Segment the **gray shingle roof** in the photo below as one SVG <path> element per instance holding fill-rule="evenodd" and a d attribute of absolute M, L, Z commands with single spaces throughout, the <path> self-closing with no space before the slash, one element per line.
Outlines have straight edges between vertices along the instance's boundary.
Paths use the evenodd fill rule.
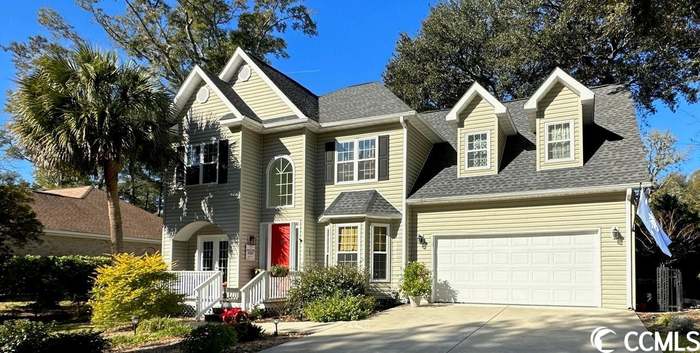
<path fill-rule="evenodd" d="M 375 190 L 362 190 L 364 191 L 341 192 L 322 214 L 321 217 L 326 217 L 352 215 L 367 217 L 401 217 L 401 213 L 386 200 L 380 193 Z"/>
<path fill-rule="evenodd" d="M 565 188 L 600 186 L 642 182 L 648 180 L 643 147 L 638 129 L 634 107 L 630 94 L 619 86 L 610 85 L 593 89 L 595 95 L 595 110 L 594 123 L 584 128 L 584 165 L 581 167 L 541 171 L 536 171 L 535 135 L 529 130 L 527 116 L 523 109 L 525 101 L 521 100 L 505 103 L 519 131 L 519 135 L 509 137 L 498 174 L 494 175 L 458 178 L 456 164 L 445 168 L 413 191 L 410 200 L 440 197 L 478 195 Z M 443 123 L 447 111 L 420 113 L 421 118 L 432 126 L 456 151 L 456 131 Z M 445 156 L 434 156 L 426 163 L 440 163 Z"/>
<path fill-rule="evenodd" d="M 305 87 L 283 73 L 261 60 L 253 56 L 250 56 L 260 68 L 270 79 L 292 102 L 300 110 L 308 117 L 315 120 L 319 120 L 319 98 L 312 92 Z"/>
<path fill-rule="evenodd" d="M 369 117 L 406 112 L 413 110 L 397 97 L 387 88 L 383 84 L 376 82 L 370 82 L 341 89 L 319 97 L 319 122 L 333 122 L 357 118 Z"/>
<path fill-rule="evenodd" d="M 218 76 L 214 75 L 203 69 L 202 70 L 207 76 L 214 84 L 234 106 L 240 113 L 253 119 L 257 121 L 261 121 L 260 119 L 253 111 L 233 89 L 229 84 L 219 78 Z"/>

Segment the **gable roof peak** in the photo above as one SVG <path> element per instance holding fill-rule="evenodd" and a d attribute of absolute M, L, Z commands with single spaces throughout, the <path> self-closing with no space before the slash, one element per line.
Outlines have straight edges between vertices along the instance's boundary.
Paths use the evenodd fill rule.
<path fill-rule="evenodd" d="M 543 83 L 527 101 L 524 106 L 525 111 L 533 111 L 537 109 L 538 102 L 552 89 L 556 83 L 560 83 L 575 92 L 579 97 L 582 105 L 591 105 L 594 101 L 594 93 L 587 87 L 575 79 L 559 67 L 556 67 Z"/>
<path fill-rule="evenodd" d="M 477 82 L 475 81 L 449 112 L 446 116 L 446 121 L 457 121 L 459 115 L 468 105 L 472 100 L 478 96 L 487 101 L 494 109 L 494 111 L 500 121 L 505 122 L 503 126 L 504 132 L 509 135 L 513 135 L 517 134 L 517 129 L 514 124 L 506 107 L 496 98 Z"/>

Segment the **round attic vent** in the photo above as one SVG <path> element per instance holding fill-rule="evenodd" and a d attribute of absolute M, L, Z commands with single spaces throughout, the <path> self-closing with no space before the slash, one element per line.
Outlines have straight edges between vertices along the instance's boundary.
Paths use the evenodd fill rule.
<path fill-rule="evenodd" d="M 204 103 L 208 100 L 210 93 L 209 94 L 209 89 L 205 86 L 206 87 L 201 87 L 197 93 L 196 98 L 197 102 L 202 103 Z"/>
<path fill-rule="evenodd" d="M 249 65 L 245 64 L 240 69 L 238 73 L 238 80 L 244 82 L 250 79 L 251 75 L 251 69 Z"/>

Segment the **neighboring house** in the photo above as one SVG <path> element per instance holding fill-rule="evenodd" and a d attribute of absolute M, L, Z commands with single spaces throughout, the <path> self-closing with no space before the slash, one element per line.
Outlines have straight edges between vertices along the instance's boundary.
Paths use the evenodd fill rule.
<path fill-rule="evenodd" d="M 647 179 L 643 150 L 630 93 L 617 86 L 585 87 L 557 68 L 529 100 L 500 102 L 475 82 L 452 110 L 416 113 L 380 83 L 360 84 L 319 97 L 272 67 L 238 49 L 221 73 L 213 75 L 196 66 L 177 94 L 175 105 L 183 120 L 180 130 L 188 143 L 180 149 L 185 161 L 175 172 L 166 197 L 162 253 L 175 271 L 222 271 L 229 288 L 242 289 L 244 306 L 254 304 L 252 288 L 270 291 L 264 272 L 251 282 L 255 269 L 281 265 L 297 270 L 313 266 L 350 265 L 368 269 L 374 289 L 387 294 L 397 293 L 404 265 L 410 261 L 422 261 L 433 271 L 434 281 L 433 300 L 452 302 L 534 304 L 626 308 L 633 305 L 634 259 L 631 190 Z"/>
<path fill-rule="evenodd" d="M 39 191 L 33 192 L 32 208 L 44 228 L 39 242 L 28 242 L 24 247 L 12 249 L 15 255 L 104 255 L 110 253 L 109 223 L 105 192 L 91 186 Z M 120 200 L 124 238 L 124 251 L 137 254 L 153 253 L 161 249 L 162 222 L 161 218 L 126 202 Z"/>

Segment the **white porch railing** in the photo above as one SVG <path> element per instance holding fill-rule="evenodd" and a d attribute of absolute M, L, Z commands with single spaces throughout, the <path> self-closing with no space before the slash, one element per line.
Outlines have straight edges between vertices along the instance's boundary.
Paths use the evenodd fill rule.
<path fill-rule="evenodd" d="M 175 282 L 174 280 L 170 286 L 174 292 L 185 296 L 185 300 L 190 300 L 195 302 L 195 316 L 198 320 L 211 308 L 222 300 L 224 291 L 223 286 L 223 276 L 221 271 L 171 271 L 177 275 Z"/>
<path fill-rule="evenodd" d="M 194 300 L 195 289 L 203 283 L 213 275 L 216 271 L 169 271 L 177 275 L 176 280 L 171 283 L 171 289 L 176 293 L 185 296 L 185 299 Z"/>
<path fill-rule="evenodd" d="M 262 271 L 240 289 L 241 309 L 246 310 L 250 310 L 255 306 L 269 300 L 277 300 L 287 298 L 289 290 L 292 287 L 297 275 L 295 272 L 290 272 L 288 276 L 284 277 L 272 277 L 268 271 Z"/>

